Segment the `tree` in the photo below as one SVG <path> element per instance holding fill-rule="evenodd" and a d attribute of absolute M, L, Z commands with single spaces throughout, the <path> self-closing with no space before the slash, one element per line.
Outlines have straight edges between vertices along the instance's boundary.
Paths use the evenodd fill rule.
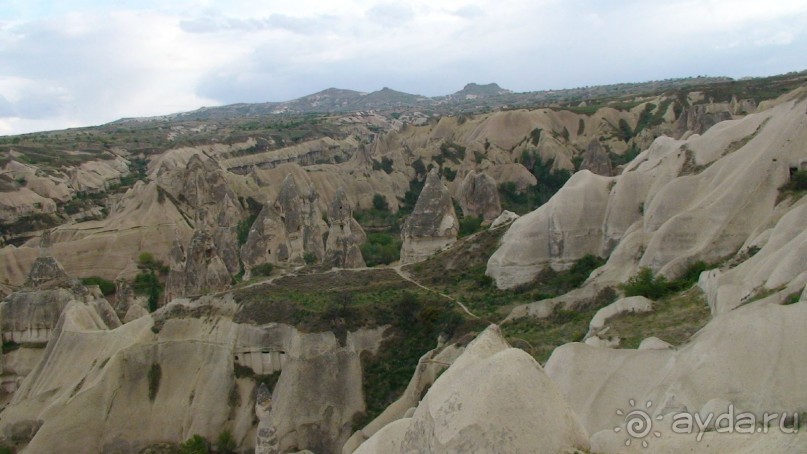
<path fill-rule="evenodd" d="M 381 211 L 388 211 L 389 207 L 388 203 L 386 199 L 383 195 L 376 193 L 373 197 L 373 206 L 376 210 Z"/>

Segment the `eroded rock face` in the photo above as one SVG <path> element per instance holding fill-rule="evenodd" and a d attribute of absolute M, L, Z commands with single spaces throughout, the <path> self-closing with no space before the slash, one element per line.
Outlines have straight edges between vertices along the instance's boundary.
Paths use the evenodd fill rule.
<path fill-rule="evenodd" d="M 284 181 L 275 203 L 275 207 L 284 223 L 289 243 L 289 262 L 302 263 L 305 256 L 309 254 L 320 262 L 324 259 L 325 251 L 323 236 L 328 228 L 324 222 L 318 204 L 318 195 L 316 191 L 311 189 L 304 193 L 300 191 L 292 176 L 288 174 Z"/>
<path fill-rule="evenodd" d="M 496 181 L 490 176 L 483 172 L 478 172 L 471 170 L 463 180 L 460 190 L 459 201 L 464 216 L 471 216 L 481 218 L 484 222 L 489 223 L 502 213 Z"/>
<path fill-rule="evenodd" d="M 218 253 L 213 236 L 205 229 L 195 231 L 186 254 L 180 243 L 176 242 L 171 252 L 171 260 L 168 281 L 166 288 L 166 302 L 181 296 L 198 295 L 224 290 L 230 286 L 232 278 L 224 262 Z"/>
<path fill-rule="evenodd" d="M 582 156 L 583 160 L 580 168 L 583 169 L 588 170 L 596 174 L 606 176 L 612 176 L 613 174 L 612 164 L 608 155 L 598 140 L 591 140 Z"/>
<path fill-rule="evenodd" d="M 501 247 L 488 260 L 487 274 L 494 278 L 500 288 L 509 288 L 528 282 L 546 266 L 558 270 L 566 269 L 576 260 L 588 254 L 598 255 L 600 251 L 603 222 L 607 206 L 611 178 L 600 176 L 585 170 L 576 173 L 550 201 L 538 209 L 519 218 L 512 224 L 503 238 Z"/>
<path fill-rule="evenodd" d="M 438 251 L 456 241 L 459 225 L 449 192 L 441 181 L 436 169 L 432 169 L 428 174 L 425 184 L 412 213 L 407 219 L 402 229 L 402 235 L 403 243 L 401 253 L 401 263 L 411 263 L 423 260 Z"/>
<path fill-rule="evenodd" d="M 325 262 L 335 267 L 350 268 L 357 268 L 366 266 L 359 246 L 366 241 L 366 235 L 360 224 L 353 218 L 351 205 L 344 190 L 339 188 L 334 199 L 331 204 L 328 213 L 328 218 L 330 225 L 326 247 Z"/>
<path fill-rule="evenodd" d="M 522 350 L 508 347 L 497 326 L 491 326 L 470 343 L 463 354 L 435 381 L 410 418 L 399 419 L 378 432 L 355 451 L 362 454 L 388 452 L 543 452 L 548 453 L 589 451 L 588 435 L 556 386 L 534 359 Z"/>
<path fill-rule="evenodd" d="M 272 204 L 266 203 L 263 207 L 250 229 L 247 240 L 241 249 L 241 258 L 244 264 L 245 271 L 244 278 L 249 279 L 252 274 L 252 269 L 259 265 L 267 263 L 275 264 L 286 263 L 290 260 L 291 256 L 290 252 L 291 248 L 283 219 Z"/>

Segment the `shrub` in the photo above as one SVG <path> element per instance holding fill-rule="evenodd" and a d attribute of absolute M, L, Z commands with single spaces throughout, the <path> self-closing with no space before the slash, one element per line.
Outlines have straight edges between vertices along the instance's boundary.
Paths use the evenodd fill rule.
<path fill-rule="evenodd" d="M 255 266 L 257 267 L 252 268 L 252 274 L 255 276 L 270 276 L 273 271 L 274 265 L 271 263 L 265 263 Z"/>
<path fill-rule="evenodd" d="M 376 193 L 373 197 L 373 206 L 375 210 L 382 211 L 389 211 L 389 207 L 388 203 L 386 199 L 383 195 Z"/>
<path fill-rule="evenodd" d="M 237 446 L 236 442 L 233 436 L 230 431 L 224 429 L 219 435 L 217 440 L 216 447 L 218 452 L 224 454 L 229 454 L 234 453 Z"/>
<path fill-rule="evenodd" d="M 305 252 L 307 253 L 304 253 L 303 257 L 305 264 L 310 265 L 316 262 L 317 260 L 317 256 L 313 253 L 309 252 Z"/>
<path fill-rule="evenodd" d="M 141 252 L 138 257 L 138 263 L 143 267 L 151 267 L 156 263 L 153 254 L 149 252 Z"/>
<path fill-rule="evenodd" d="M 101 291 L 104 296 L 108 296 L 114 294 L 116 291 L 115 284 L 110 281 L 97 276 L 90 276 L 92 277 L 82 278 L 82 283 L 85 285 L 98 285 Z"/>
<path fill-rule="evenodd" d="M 367 241 L 361 245 L 361 249 L 366 265 L 370 267 L 383 264 L 389 264 L 399 260 L 402 242 L 399 238 L 388 233 L 369 233 L 367 236 Z"/>
<path fill-rule="evenodd" d="M 467 236 L 477 232 L 481 229 L 482 218 L 470 216 L 467 216 L 462 218 L 459 222 L 459 237 Z"/>
<path fill-rule="evenodd" d="M 148 396 L 150 401 L 154 401 L 155 398 L 159 389 L 161 377 L 161 366 L 157 363 L 153 363 L 149 369 L 148 374 Z"/>
<path fill-rule="evenodd" d="M 209 454 L 209 449 L 208 442 L 202 436 L 198 435 L 194 435 L 193 437 L 187 440 L 182 444 L 180 446 L 179 454 Z"/>
<path fill-rule="evenodd" d="M 644 296 L 653 300 L 657 300 L 666 295 L 669 291 L 669 284 L 664 276 L 655 277 L 651 268 L 642 268 L 638 273 L 629 279 L 626 283 L 620 286 L 626 297 L 635 296 Z"/>
<path fill-rule="evenodd" d="M 782 188 L 790 191 L 807 191 L 807 170 L 799 170 L 794 173 L 791 177 L 789 182 Z"/>

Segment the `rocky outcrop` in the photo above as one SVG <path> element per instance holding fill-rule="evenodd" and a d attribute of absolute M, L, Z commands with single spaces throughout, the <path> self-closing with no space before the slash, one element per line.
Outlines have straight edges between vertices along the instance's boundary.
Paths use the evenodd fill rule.
<path fill-rule="evenodd" d="M 558 386 L 590 434 L 602 431 L 613 432 L 613 428 L 627 421 L 614 413 L 616 409 L 631 410 L 629 402 L 634 402 L 653 419 L 655 430 L 670 432 L 671 414 L 679 412 L 698 412 L 715 399 L 733 404 L 736 414 L 749 412 L 761 420 L 762 412 L 800 412 L 807 408 L 807 392 L 798 380 L 781 379 L 781 377 L 800 377 L 807 373 L 803 352 L 797 348 L 779 348 L 784 345 L 800 345 L 807 340 L 807 333 L 801 328 L 807 320 L 807 305 L 804 301 L 786 306 L 765 303 L 760 301 L 732 311 L 712 320 L 687 344 L 677 349 L 602 349 L 578 343 L 567 344 L 557 348 L 546 363 L 546 372 Z M 659 421 L 654 417 L 668 415 Z"/>
<path fill-rule="evenodd" d="M 694 105 L 683 111 L 681 116 L 678 118 L 676 128 L 680 136 L 687 132 L 695 134 L 702 134 L 716 124 L 723 121 L 732 119 L 731 106 L 724 103 L 711 103 L 707 104 L 702 104 Z"/>
<path fill-rule="evenodd" d="M 652 301 L 642 296 L 634 296 L 620 299 L 598 310 L 592 319 L 589 324 L 589 330 L 585 337 L 588 338 L 595 336 L 602 332 L 606 327 L 608 320 L 619 315 L 630 313 L 643 313 L 653 311 L 653 306 Z"/>
<path fill-rule="evenodd" d="M 585 152 L 582 155 L 583 160 L 580 166 L 580 170 L 588 170 L 596 174 L 604 176 L 613 176 L 613 171 L 611 161 L 607 153 L 598 140 L 592 140 L 588 145 Z"/>
<path fill-rule="evenodd" d="M 245 270 L 244 279 L 250 279 L 253 268 L 265 263 L 276 264 L 288 263 L 291 257 L 291 246 L 286 231 L 285 222 L 272 204 L 266 203 L 262 208 L 250 229 L 247 239 L 241 250 L 241 257 Z"/>
<path fill-rule="evenodd" d="M 351 205 L 343 188 L 339 188 L 328 212 L 328 220 L 330 224 L 327 238 L 325 258 L 325 263 L 335 267 L 348 268 L 358 268 L 366 266 L 360 248 L 366 240 L 366 235 L 360 224 L 353 218 Z"/>
<path fill-rule="evenodd" d="M 502 213 L 496 181 L 484 172 L 470 171 L 462 181 L 459 193 L 459 202 L 462 209 L 463 216 L 470 216 L 481 218 L 485 223 L 489 223 Z"/>
<path fill-rule="evenodd" d="M 703 134 L 681 140 L 659 137 L 615 178 L 599 177 L 585 171 L 576 173 L 548 203 L 513 223 L 488 263 L 487 274 L 495 278 L 500 289 L 528 282 L 546 265 L 557 269 L 586 254 L 610 257 L 597 277 L 598 283 L 611 285 L 625 281 L 641 267 L 647 267 L 669 278 L 679 277 L 694 261 L 716 263 L 733 256 L 743 245 L 771 227 L 793 202 L 786 200 L 777 207 L 781 186 L 788 181 L 789 166 L 805 153 L 799 144 L 807 139 L 807 119 L 803 114 L 806 102 L 793 94 L 771 109 L 736 120 L 720 122 Z"/>
<path fill-rule="evenodd" d="M 513 222 L 521 216 L 513 212 L 505 210 L 490 224 L 490 229 L 495 229 L 509 224 Z"/>
<path fill-rule="evenodd" d="M 502 245 L 488 260 L 487 274 L 495 279 L 499 288 L 509 288 L 528 282 L 547 266 L 559 270 L 567 269 L 576 260 L 588 254 L 599 254 L 603 224 L 612 179 L 596 175 L 586 170 L 576 173 L 550 201 L 537 210 L 521 217 L 512 224 L 502 239 Z"/>
<path fill-rule="evenodd" d="M 287 342 L 286 357 L 282 372 L 272 395 L 270 409 L 258 425 L 259 443 L 268 438 L 267 445 L 276 447 L 265 452 L 293 452 L 306 449 L 316 452 L 339 452 L 351 433 L 353 418 L 365 410 L 362 389 L 360 354 L 364 351 L 375 352 L 382 339 L 383 328 L 376 330 L 364 330 L 349 334 L 341 341 L 331 333 L 316 333 L 308 334 L 293 332 Z"/>
<path fill-rule="evenodd" d="M 457 237 L 459 224 L 453 205 L 451 197 L 441 181 L 436 169 L 432 169 L 427 176 L 426 181 L 412 213 L 406 220 L 401 233 L 403 241 L 401 252 L 401 263 L 411 263 L 423 260 L 443 248 L 455 242 Z"/>
<path fill-rule="evenodd" d="M 170 291 L 171 297 L 194 295 L 199 295 L 223 290 L 230 286 L 232 280 L 224 261 L 218 254 L 214 239 L 204 228 L 196 231 L 191 240 L 185 260 L 184 270 L 170 271 L 168 280 L 171 285 Z M 172 265 L 182 263 L 174 259 L 179 259 L 182 250 L 174 248 L 172 252 Z M 171 276 L 172 272 L 175 276 Z"/>
<path fill-rule="evenodd" d="M 589 449 L 588 435 L 554 384 L 535 360 L 522 350 L 510 348 L 502 337 L 498 327 L 492 326 L 479 335 L 440 377 L 434 383 L 409 418 L 399 419 L 383 428 L 358 448 L 357 453 L 458 452 L 536 452 L 555 453 Z"/>
<path fill-rule="evenodd" d="M 301 192 L 292 176 L 288 175 L 284 180 L 274 206 L 283 221 L 289 243 L 289 261 L 295 263 L 302 263 L 305 256 L 313 257 L 317 261 L 321 262 L 324 258 L 325 250 L 323 240 L 327 227 L 322 218 L 318 203 L 318 193 L 312 188 L 305 192 Z"/>

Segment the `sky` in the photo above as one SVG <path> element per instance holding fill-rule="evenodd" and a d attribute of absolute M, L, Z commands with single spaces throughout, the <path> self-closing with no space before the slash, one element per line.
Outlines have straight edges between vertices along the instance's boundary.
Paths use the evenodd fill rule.
<path fill-rule="evenodd" d="M 236 0 L 0 0 L 0 135 L 103 124 L 124 117 L 154 116 L 240 102 L 287 101 L 331 87 L 370 92 L 385 87 L 431 97 L 456 92 L 469 82 L 491 83 L 519 92 L 703 75 L 739 77 L 772 75 L 807 69 L 807 0 L 441 0 L 396 2 L 385 0 L 270 0 L 258 1 Z"/>

